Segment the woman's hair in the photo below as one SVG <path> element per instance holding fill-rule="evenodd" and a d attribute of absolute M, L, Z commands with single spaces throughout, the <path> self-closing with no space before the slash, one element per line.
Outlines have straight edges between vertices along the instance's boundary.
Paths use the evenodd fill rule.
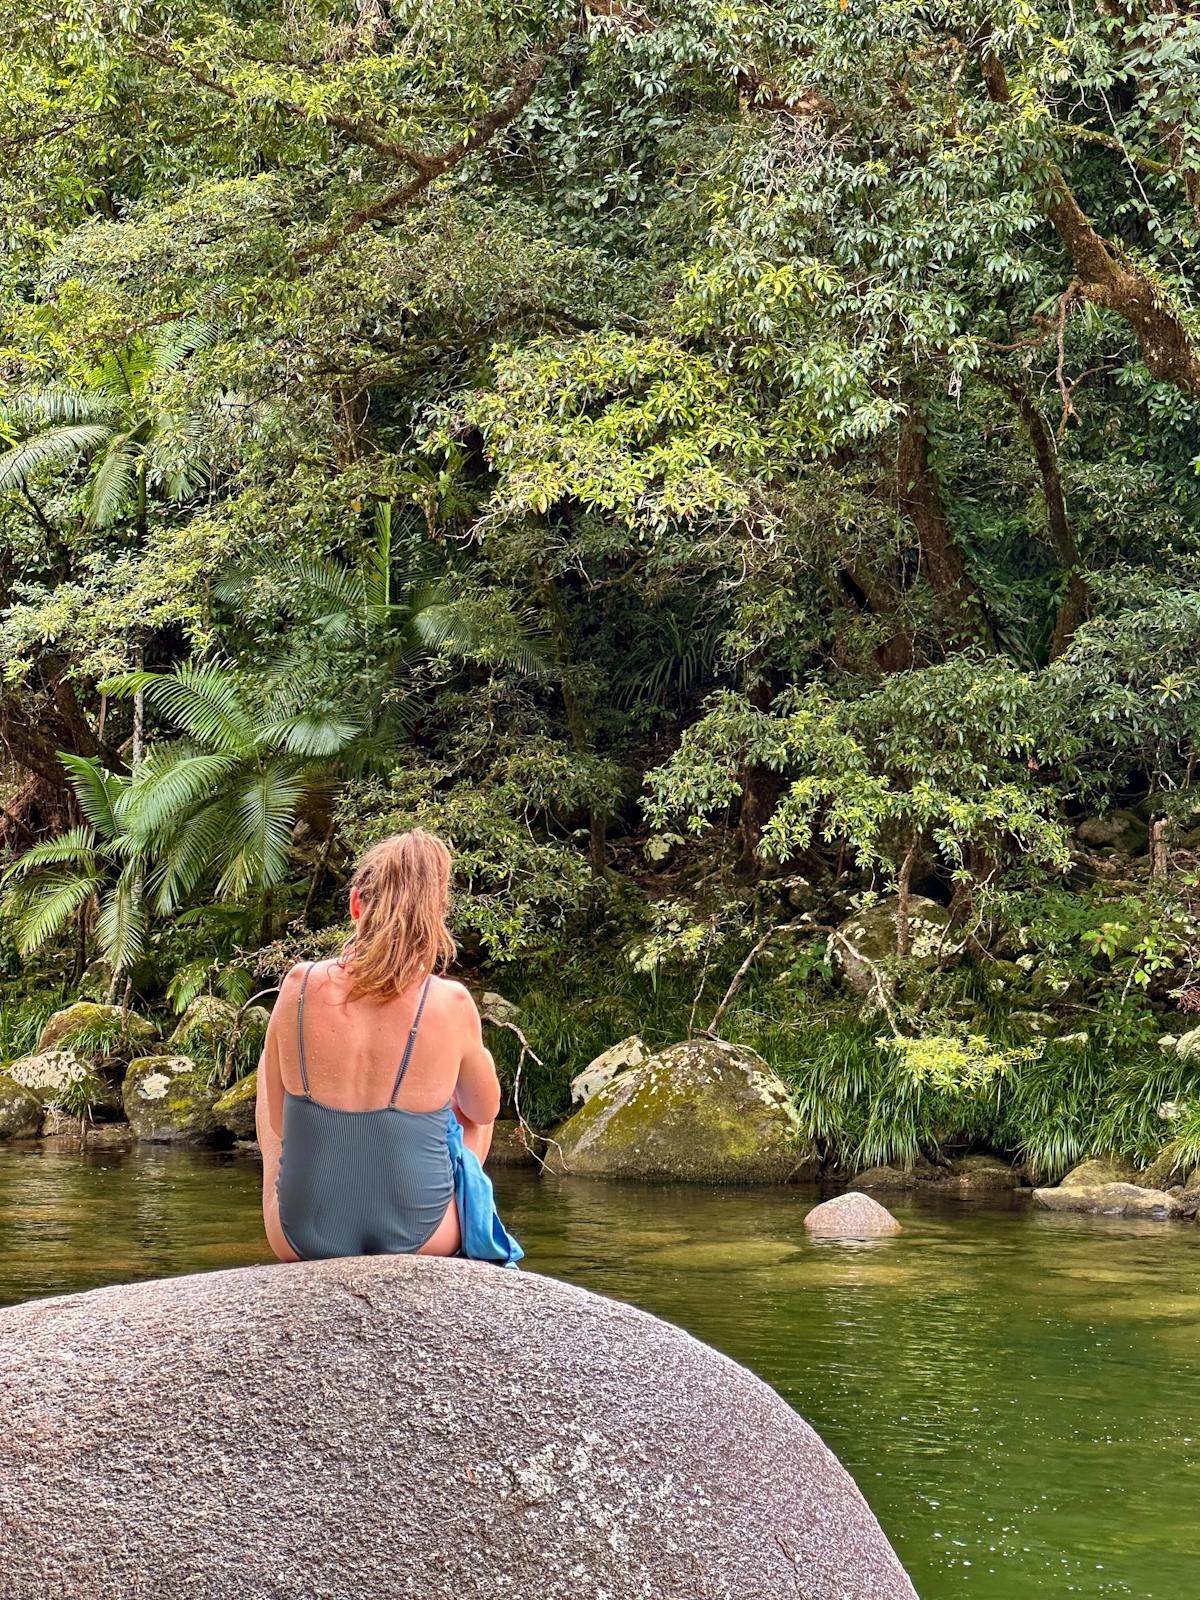
<path fill-rule="evenodd" d="M 361 913 L 341 957 L 350 972 L 354 996 L 389 1000 L 454 958 L 457 948 L 447 925 L 452 857 L 446 845 L 432 833 L 420 828 L 387 837 L 370 848 L 361 859 L 351 882 L 361 900 Z"/>

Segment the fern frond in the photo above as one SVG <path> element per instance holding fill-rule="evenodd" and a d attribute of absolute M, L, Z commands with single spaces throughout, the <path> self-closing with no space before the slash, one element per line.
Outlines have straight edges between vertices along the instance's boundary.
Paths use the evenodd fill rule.
<path fill-rule="evenodd" d="M 40 470 L 47 467 L 61 467 L 72 463 L 85 453 L 98 448 L 110 437 L 111 429 L 103 423 L 78 423 L 48 429 L 20 442 L 0 456 L 0 491 L 22 487 Z"/>

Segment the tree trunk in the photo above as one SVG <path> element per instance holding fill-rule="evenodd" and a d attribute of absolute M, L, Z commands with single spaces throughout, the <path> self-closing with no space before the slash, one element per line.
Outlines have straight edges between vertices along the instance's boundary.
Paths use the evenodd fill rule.
<path fill-rule="evenodd" d="M 910 912 L 912 875 L 917 853 L 919 835 L 913 834 L 897 875 L 897 907 L 896 916 L 897 938 L 897 956 L 906 959 L 911 952 L 911 919 Z"/>
<path fill-rule="evenodd" d="M 1168 876 L 1169 868 L 1169 824 L 1167 818 L 1158 818 L 1152 822 L 1150 832 L 1151 878 L 1162 880 Z"/>
<path fill-rule="evenodd" d="M 1080 206 L 1060 169 L 1052 164 L 1045 170 L 1046 188 L 1045 213 L 1070 258 L 1075 275 L 1074 290 L 1079 296 L 1120 316 L 1133 331 L 1149 374 L 1189 395 L 1200 395 L 1200 352 L 1183 318 L 1162 298 L 1152 280 L 1099 234 Z M 1004 65 L 990 49 L 984 51 L 980 67 L 986 89 L 994 104 L 1008 106 L 1012 101 Z"/>
<path fill-rule="evenodd" d="M 1049 658 L 1054 661 L 1066 650 L 1079 626 L 1086 617 L 1090 602 L 1090 589 L 1080 567 L 1079 550 L 1068 515 L 1055 440 L 1034 398 L 1019 381 L 1000 371 L 982 368 L 979 376 L 1008 395 L 1015 405 L 1033 450 L 1042 480 L 1049 538 L 1057 560 L 1066 577 L 1066 586 L 1056 616 Z"/>
<path fill-rule="evenodd" d="M 914 397 L 910 393 L 907 413 L 901 427 L 897 466 L 898 504 L 917 532 L 923 573 L 933 591 L 937 615 L 949 646 L 960 649 L 972 645 L 993 646 L 991 632 L 980 597 L 971 582 L 948 523 L 937 479 L 930 461 L 923 417 Z"/>

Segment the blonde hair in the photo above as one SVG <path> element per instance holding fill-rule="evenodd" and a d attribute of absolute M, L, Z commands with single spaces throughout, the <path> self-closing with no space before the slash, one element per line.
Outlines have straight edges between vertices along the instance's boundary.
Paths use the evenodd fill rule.
<path fill-rule="evenodd" d="M 351 974 L 353 995 L 383 1000 L 397 996 L 454 958 L 457 948 L 447 925 L 452 857 L 446 845 L 432 833 L 420 828 L 387 837 L 374 845 L 361 858 L 350 886 L 358 891 L 362 907 L 353 933 L 343 949 L 342 961 Z"/>

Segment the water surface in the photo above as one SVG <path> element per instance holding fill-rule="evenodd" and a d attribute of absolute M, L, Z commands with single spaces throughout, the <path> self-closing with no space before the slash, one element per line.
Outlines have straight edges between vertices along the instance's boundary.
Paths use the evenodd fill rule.
<path fill-rule="evenodd" d="M 1188 1600 L 1200 1590 L 1200 1227 L 1051 1216 L 1021 1202 L 995 1209 L 896 1201 L 905 1233 L 874 1245 L 813 1244 L 801 1226 L 811 1195 L 796 1191 L 715 1191 L 543 1180 L 523 1173 L 500 1173 L 497 1182 L 510 1224 L 528 1250 L 526 1266 L 635 1303 L 682 1325 L 756 1371 L 814 1424 L 856 1477 L 926 1600 L 1037 1600 L 1051 1596 Z M 260 1169 L 249 1157 L 147 1149 L 85 1156 L 37 1146 L 0 1151 L 0 1303 L 122 1280 L 266 1261 L 258 1210 Z"/>

